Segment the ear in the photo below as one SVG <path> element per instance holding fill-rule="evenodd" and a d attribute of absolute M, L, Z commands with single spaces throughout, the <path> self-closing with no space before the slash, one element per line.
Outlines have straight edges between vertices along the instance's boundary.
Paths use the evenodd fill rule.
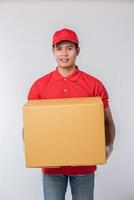
<path fill-rule="evenodd" d="M 80 47 L 79 47 L 75 50 L 77 50 L 77 57 L 79 55 L 80 51 Z"/>
<path fill-rule="evenodd" d="M 55 55 L 55 50 L 56 49 L 52 48 L 52 53 L 54 57 Z"/>

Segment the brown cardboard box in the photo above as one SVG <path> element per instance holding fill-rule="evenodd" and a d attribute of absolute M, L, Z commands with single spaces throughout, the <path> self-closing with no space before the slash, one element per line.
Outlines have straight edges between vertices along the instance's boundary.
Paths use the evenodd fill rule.
<path fill-rule="evenodd" d="M 35 100 L 28 101 L 23 108 L 24 132 L 25 155 L 26 163 L 26 167 L 40 167 L 63 166 L 85 166 L 97 164 L 102 164 L 106 162 L 105 151 L 105 140 L 104 123 L 104 119 L 103 104 L 100 97 L 83 97 L 79 98 L 71 98 L 57 99 Z"/>

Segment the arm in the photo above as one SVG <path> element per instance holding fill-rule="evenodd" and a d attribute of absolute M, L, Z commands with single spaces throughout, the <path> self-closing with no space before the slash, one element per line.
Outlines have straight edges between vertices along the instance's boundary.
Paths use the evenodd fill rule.
<path fill-rule="evenodd" d="M 105 134 L 106 142 L 105 140 L 106 146 L 106 154 L 107 160 L 110 155 L 113 149 L 113 144 L 115 137 L 115 127 L 112 116 L 110 109 L 111 108 L 106 108 L 104 111 L 105 128 Z"/>
<path fill-rule="evenodd" d="M 112 116 L 110 109 L 111 108 L 106 108 L 105 110 L 104 108 L 104 113 L 105 127 L 105 131 L 106 141 L 106 145 L 108 145 L 113 144 L 115 137 L 115 127 Z"/>

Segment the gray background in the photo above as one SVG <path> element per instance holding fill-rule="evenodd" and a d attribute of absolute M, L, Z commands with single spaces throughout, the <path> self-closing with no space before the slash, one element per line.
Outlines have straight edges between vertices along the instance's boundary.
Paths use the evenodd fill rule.
<path fill-rule="evenodd" d="M 0 200 L 32 200 L 43 199 L 42 186 L 42 177 L 40 169 L 29 169 L 25 168 L 25 163 L 21 130 L 23 125 L 22 116 L 22 107 L 27 100 L 27 93 L 33 81 L 56 68 L 56 63 L 51 53 L 51 39 L 54 32 L 58 29 L 65 27 L 71 28 L 75 30 L 79 36 L 81 51 L 77 60 L 77 64 L 81 70 L 86 71 L 101 80 L 105 85 L 109 93 L 110 99 L 110 104 L 115 122 L 117 135 L 114 147 L 114 151 L 107 164 L 103 166 L 99 166 L 96 174 L 95 193 L 95 200 L 134 200 L 134 192 L 133 188 L 134 184 L 134 164 L 133 153 L 134 149 L 133 122 L 132 122 L 134 110 L 133 105 L 134 94 L 133 90 L 134 82 L 133 78 L 134 74 L 133 66 L 134 66 L 134 1 L 93 1 L 83 0 L 75 1 L 46 1 L 29 1 L 9 1 L 4 0 L 0 2 Z M 66 194 L 66 199 L 71 199 L 70 185 Z"/>

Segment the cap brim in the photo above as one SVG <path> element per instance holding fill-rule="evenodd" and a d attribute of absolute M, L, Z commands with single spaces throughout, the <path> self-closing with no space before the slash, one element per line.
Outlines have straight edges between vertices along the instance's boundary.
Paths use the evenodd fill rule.
<path fill-rule="evenodd" d="M 68 41 L 72 42 L 76 44 L 78 44 L 78 42 L 67 38 L 63 38 L 61 39 L 60 37 L 60 39 L 54 42 L 53 45 L 55 45 L 60 42 L 64 41 Z"/>

